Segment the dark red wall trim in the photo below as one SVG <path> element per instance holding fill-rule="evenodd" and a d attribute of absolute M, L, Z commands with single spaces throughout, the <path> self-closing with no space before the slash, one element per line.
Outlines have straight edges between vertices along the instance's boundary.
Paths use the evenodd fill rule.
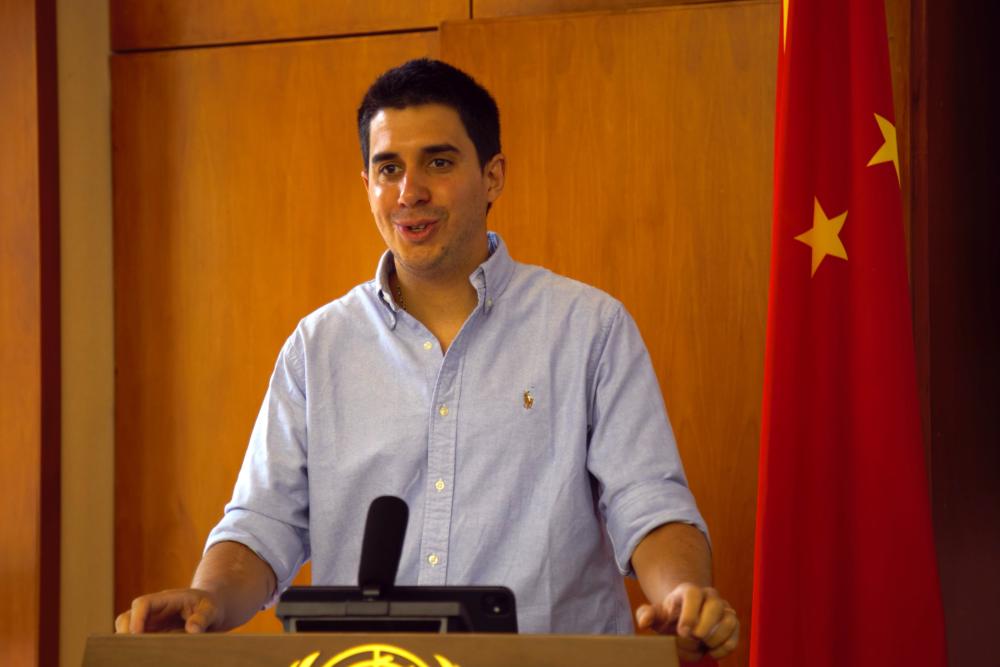
<path fill-rule="evenodd" d="M 40 547 L 40 572 L 39 665 L 59 665 L 61 490 L 61 348 L 59 157 L 57 46 L 55 0 L 35 0 L 38 110 L 40 288 L 41 292 L 41 404 Z"/>

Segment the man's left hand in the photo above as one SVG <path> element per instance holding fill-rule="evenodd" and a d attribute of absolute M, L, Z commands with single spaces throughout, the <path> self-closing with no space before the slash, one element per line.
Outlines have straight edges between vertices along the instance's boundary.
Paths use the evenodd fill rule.
<path fill-rule="evenodd" d="M 706 652 L 714 658 L 722 658 L 735 650 L 739 636 L 739 623 L 735 610 L 724 600 L 714 588 L 685 583 L 678 586 L 658 605 L 642 604 L 636 611 L 637 630 L 651 629 L 662 634 L 676 633 L 679 657 L 685 662 L 698 662 Z"/>

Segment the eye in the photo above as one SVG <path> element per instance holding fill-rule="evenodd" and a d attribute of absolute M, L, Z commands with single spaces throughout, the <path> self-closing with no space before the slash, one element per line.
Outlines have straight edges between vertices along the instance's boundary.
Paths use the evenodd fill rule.
<path fill-rule="evenodd" d="M 382 176 L 389 177 L 398 176 L 401 172 L 401 168 L 398 164 L 392 163 L 386 163 L 378 167 L 378 174 Z"/>
<path fill-rule="evenodd" d="M 449 159 L 441 157 L 431 159 L 430 166 L 435 169 L 445 169 L 451 166 L 454 163 Z"/>

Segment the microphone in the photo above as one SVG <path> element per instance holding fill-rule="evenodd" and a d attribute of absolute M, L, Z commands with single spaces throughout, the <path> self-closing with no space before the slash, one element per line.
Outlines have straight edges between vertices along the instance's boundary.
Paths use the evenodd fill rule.
<path fill-rule="evenodd" d="M 393 587 L 399 565 L 408 518 L 408 506 L 402 499 L 392 496 L 380 496 L 371 503 L 367 515 L 358 576 L 358 584 L 365 596 L 378 596 L 384 591 Z"/>

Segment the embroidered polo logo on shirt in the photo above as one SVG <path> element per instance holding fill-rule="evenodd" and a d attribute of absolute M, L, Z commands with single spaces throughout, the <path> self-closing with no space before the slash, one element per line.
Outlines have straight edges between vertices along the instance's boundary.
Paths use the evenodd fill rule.
<path fill-rule="evenodd" d="M 431 667 L 429 663 L 403 648 L 386 644 L 367 644 L 348 649 L 334 656 L 322 664 L 322 667 L 424 667 Z M 294 661 L 290 667 L 321 667 L 315 664 L 321 654 L 317 651 L 302 659 Z M 434 657 L 439 667 L 459 667 L 443 656 L 435 654 Z M 397 658 L 403 662 L 395 662 Z"/>
<path fill-rule="evenodd" d="M 525 409 L 530 409 L 533 407 L 535 399 L 532 390 L 528 389 L 523 392 L 523 405 Z"/>

